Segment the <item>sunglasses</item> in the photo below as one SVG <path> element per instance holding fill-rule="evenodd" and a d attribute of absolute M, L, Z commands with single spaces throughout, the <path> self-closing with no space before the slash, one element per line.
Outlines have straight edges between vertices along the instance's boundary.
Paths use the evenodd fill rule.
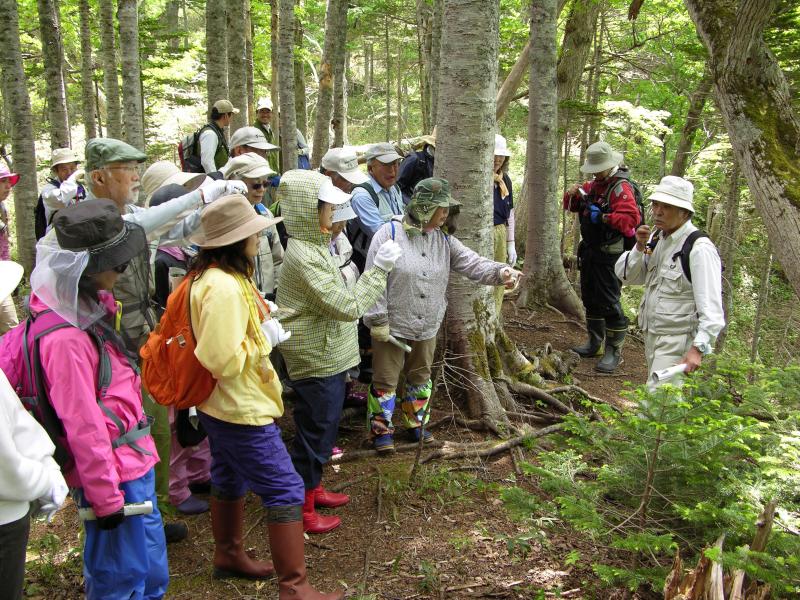
<path fill-rule="evenodd" d="M 125 262 L 112 268 L 113 271 L 120 274 L 124 273 L 128 267 L 129 263 L 130 262 Z"/>
<path fill-rule="evenodd" d="M 252 182 L 248 184 L 252 189 L 257 190 L 265 189 L 269 187 L 269 183 L 270 182 L 267 181 L 263 182 Z"/>

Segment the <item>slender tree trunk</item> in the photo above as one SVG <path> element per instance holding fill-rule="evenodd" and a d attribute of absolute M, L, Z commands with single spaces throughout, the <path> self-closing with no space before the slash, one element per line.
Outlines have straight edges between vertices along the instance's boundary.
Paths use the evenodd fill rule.
<path fill-rule="evenodd" d="M 559 249 L 558 226 L 558 154 L 556 62 L 556 0 L 534 0 L 531 9 L 531 27 L 530 32 L 532 59 L 529 86 L 529 111 L 526 179 L 538 182 L 534 195 L 529 185 L 524 186 L 522 202 L 528 204 L 528 225 L 525 256 L 525 278 L 518 305 L 550 304 L 569 314 L 583 319 L 584 315 L 582 304 L 567 279 Z"/>
<path fill-rule="evenodd" d="M 247 102 L 246 43 L 244 0 L 227 0 L 227 12 L 226 16 L 227 26 L 228 97 L 234 107 L 238 108 L 239 112 L 233 115 L 230 128 L 231 133 L 237 129 L 247 124 L 248 111 Z"/>
<path fill-rule="evenodd" d="M 120 39 L 124 111 L 125 141 L 143 151 L 145 147 L 142 88 L 139 55 L 138 12 L 137 0 L 118 0 L 118 16 Z"/>
<path fill-rule="evenodd" d="M 374 44 L 370 41 L 369 48 L 369 68 L 368 87 L 370 91 L 375 88 L 374 79 Z"/>
<path fill-rule="evenodd" d="M 687 114 L 675 154 L 674 160 L 670 174 L 679 177 L 683 177 L 686 171 L 688 159 L 691 154 L 696 133 L 700 126 L 702 113 L 712 85 L 711 73 L 707 68 L 696 90 L 691 94 Z"/>
<path fill-rule="evenodd" d="M 169 35 L 167 42 L 167 46 L 169 50 L 175 52 L 179 49 L 180 41 L 178 34 L 180 27 L 180 19 L 179 21 L 180 8 L 178 0 L 167 0 L 164 11 L 164 17 Z"/>
<path fill-rule="evenodd" d="M 226 31 L 227 27 L 226 18 L 226 2 L 206 2 L 206 34 L 205 38 L 208 108 L 209 114 L 214 103 L 219 100 L 228 98 L 228 68 Z"/>
<path fill-rule="evenodd" d="M 248 109 L 246 117 L 246 124 L 252 123 L 255 118 L 255 80 L 254 71 L 255 67 L 253 53 L 253 45 L 254 29 L 252 19 L 252 8 L 250 0 L 245 1 L 246 18 L 245 30 L 246 34 L 245 43 L 245 53 L 246 57 L 245 72 L 247 88 L 247 105 Z"/>
<path fill-rule="evenodd" d="M 739 220 L 738 216 L 740 193 L 740 173 L 735 161 L 732 161 L 728 178 L 728 189 L 723 210 L 723 221 L 721 234 L 717 244 L 725 271 L 723 275 L 723 305 L 726 324 L 730 323 L 733 307 L 733 290 L 734 264 L 736 253 L 738 224 Z M 727 324 L 718 337 L 715 349 L 717 353 L 721 352 L 728 332 Z"/>
<path fill-rule="evenodd" d="M 279 16 L 278 41 L 278 60 L 280 111 L 280 129 L 282 133 L 280 143 L 281 150 L 282 172 L 297 168 L 297 150 L 295 104 L 295 94 L 293 72 L 294 48 L 294 0 L 279 0 L 280 11 Z"/>
<path fill-rule="evenodd" d="M 40 29 L 47 106 L 51 148 L 60 148 L 70 146 L 70 133 L 63 68 L 64 59 L 56 0 L 37 0 Z"/>
<path fill-rule="evenodd" d="M 438 122 L 439 83 L 440 77 L 441 53 L 441 38 L 442 30 L 443 6 L 444 0 L 433 0 L 433 13 L 431 29 L 431 47 L 429 79 L 430 93 L 430 124 L 435 128 Z"/>
<path fill-rule="evenodd" d="M 531 59 L 530 54 L 531 43 L 529 39 L 511 70 L 506 77 L 501 86 L 496 99 L 496 117 L 499 121 L 504 115 L 523 79 L 525 74 L 529 69 Z"/>
<path fill-rule="evenodd" d="M 271 82 L 271 98 L 273 105 L 273 116 L 271 122 L 275 140 L 279 139 L 281 130 L 281 122 L 279 117 L 281 104 L 279 90 L 280 86 L 279 51 L 280 9 L 280 0 L 270 0 L 271 18 L 270 40 Z"/>
<path fill-rule="evenodd" d="M 330 135 L 329 131 L 333 112 L 334 70 L 334 63 L 339 45 L 344 50 L 346 34 L 347 0 L 329 0 L 326 13 L 325 30 L 325 37 L 323 53 L 318 72 L 318 98 L 316 107 L 314 133 L 312 153 L 312 166 L 317 167 L 330 144 Z"/>
<path fill-rule="evenodd" d="M 758 303 L 754 321 L 751 345 L 750 362 L 755 363 L 758 359 L 758 351 L 761 328 L 769 297 L 769 279 L 772 267 L 773 259 L 773 255 L 768 242 L 767 247 L 767 254 L 761 275 L 759 289 Z"/>
<path fill-rule="evenodd" d="M 306 138 L 308 131 L 308 118 L 306 96 L 305 71 L 305 64 L 302 58 L 296 50 L 301 48 L 303 43 L 303 29 L 301 24 L 297 20 L 295 31 L 295 41 L 296 47 L 295 56 L 293 64 L 293 71 L 295 94 L 295 110 L 297 127 Z"/>
<path fill-rule="evenodd" d="M 756 206 L 764 222 L 773 249 L 796 293 L 800 294 L 800 200 L 800 167 L 796 158 L 800 150 L 800 120 L 793 106 L 791 89 L 775 56 L 767 47 L 763 39 L 763 30 L 778 0 L 684 0 L 700 37 L 708 50 L 713 75 L 715 95 L 738 164 L 747 182 Z"/>
<path fill-rule="evenodd" d="M 95 91 L 93 77 L 92 50 L 91 14 L 88 0 L 79 0 L 79 11 L 81 46 L 81 81 L 82 103 L 82 114 L 86 140 L 97 137 Z"/>
<path fill-rule="evenodd" d="M 391 84 L 391 74 L 392 72 L 389 31 L 389 20 L 387 15 L 384 21 L 384 36 L 385 58 L 385 85 L 384 89 L 385 99 L 385 141 L 390 141 L 391 137 L 391 95 L 392 91 Z"/>
<path fill-rule="evenodd" d="M 114 7 L 113 0 L 99 0 L 99 5 L 101 36 L 100 52 L 103 69 L 103 82 L 106 110 L 106 120 L 107 136 L 118 139 L 123 138 L 122 115 L 117 63 L 114 20 Z"/>
<path fill-rule="evenodd" d="M 395 69 L 397 73 L 396 86 L 396 96 L 397 100 L 396 104 L 397 108 L 397 138 L 399 144 L 402 141 L 403 131 L 403 105 L 404 101 L 403 92 L 403 78 L 405 66 L 403 62 L 402 49 L 398 51 L 397 60 Z"/>
<path fill-rule="evenodd" d="M 347 117 L 348 95 L 348 84 L 347 77 L 349 58 L 349 53 L 345 52 L 342 61 L 343 67 L 340 70 L 338 58 L 334 65 L 334 81 L 333 128 L 334 134 L 333 147 L 342 147 L 348 143 L 347 138 L 347 133 L 348 121 Z"/>
<path fill-rule="evenodd" d="M 426 134 L 431 131 L 432 127 L 430 118 L 431 100 L 430 74 L 431 64 L 431 57 L 433 6 L 428 0 L 416 0 L 417 45 L 419 64 L 420 103 L 423 129 Z"/>
<path fill-rule="evenodd" d="M 13 161 L 12 169 L 22 177 L 13 190 L 14 199 L 17 257 L 28 275 L 33 268 L 35 255 L 35 244 L 33 216 L 38 193 L 37 188 L 37 177 L 31 107 L 26 77 L 23 69 L 18 16 L 16 0 L 0 0 L 0 14 L 4 15 L 0 23 L 0 46 L 4 49 L 0 56 L 0 69 L 2 69 L 2 92 L 5 109 L 10 116 L 11 142 Z"/>

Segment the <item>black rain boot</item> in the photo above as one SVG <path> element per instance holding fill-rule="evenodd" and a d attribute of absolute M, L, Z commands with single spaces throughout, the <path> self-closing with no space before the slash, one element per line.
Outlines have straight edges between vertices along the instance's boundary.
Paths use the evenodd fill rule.
<path fill-rule="evenodd" d="M 606 335 L 606 346 L 604 356 L 595 367 L 595 370 L 602 373 L 613 373 L 623 361 L 621 351 L 626 335 L 627 329 L 616 329 L 608 328 Z"/>
<path fill-rule="evenodd" d="M 582 357 L 601 356 L 603 347 L 603 341 L 606 335 L 606 327 L 605 318 L 587 317 L 586 322 L 586 327 L 588 335 L 588 341 L 582 345 L 571 349 Z"/>

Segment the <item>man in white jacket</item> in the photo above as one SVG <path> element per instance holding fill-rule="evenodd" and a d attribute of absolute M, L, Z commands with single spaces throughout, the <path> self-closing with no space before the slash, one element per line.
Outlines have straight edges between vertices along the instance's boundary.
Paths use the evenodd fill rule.
<path fill-rule="evenodd" d="M 684 363 L 686 372 L 692 372 L 701 365 L 703 357 L 711 353 L 713 344 L 725 324 L 721 292 L 721 261 L 713 242 L 690 222 L 693 214 L 693 185 L 688 181 L 675 176 L 665 176 L 650 196 L 655 228 L 652 232 L 648 225 L 639 226 L 636 233 L 636 246 L 620 256 L 615 266 L 615 273 L 625 285 L 644 285 L 644 294 L 639 308 L 638 323 L 645 334 L 645 349 L 649 379 L 658 371 Z M 686 249 L 688 257 L 681 256 Z M 671 383 L 680 383 L 677 377 Z"/>
<path fill-rule="evenodd" d="M 0 580 L 2 587 L 2 597 L 15 600 L 21 599 L 24 583 L 26 551 L 30 527 L 30 513 L 47 515 L 48 521 L 65 501 L 68 489 L 60 470 L 53 458 L 55 448 L 47 433 L 25 409 L 2 371 L 0 371 Z M 0 264 L 0 296 L 7 296 L 19 282 L 22 273 L 13 262 L 3 260 Z"/>

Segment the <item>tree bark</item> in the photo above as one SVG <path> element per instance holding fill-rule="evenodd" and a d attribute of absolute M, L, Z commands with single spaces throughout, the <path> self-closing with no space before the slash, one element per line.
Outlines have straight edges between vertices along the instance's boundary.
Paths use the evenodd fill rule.
<path fill-rule="evenodd" d="M 710 72 L 707 68 L 695 91 L 691 94 L 686 119 L 683 126 L 676 151 L 670 174 L 682 178 L 685 174 L 689 157 L 691 153 L 696 133 L 700 126 L 702 113 L 712 85 L 712 78 Z"/>
<path fill-rule="evenodd" d="M 751 345 L 750 362 L 755 363 L 758 359 L 758 350 L 762 323 L 768 302 L 770 289 L 769 280 L 772 268 L 773 256 L 769 242 L 767 248 L 767 253 L 760 279 L 759 291 L 757 308 L 754 321 Z"/>
<path fill-rule="evenodd" d="M 441 58 L 441 44 L 442 24 L 443 6 L 444 0 L 433 0 L 433 14 L 431 28 L 431 47 L 429 79 L 430 95 L 430 121 L 432 128 L 435 128 L 438 122 L 439 85 Z"/>
<path fill-rule="evenodd" d="M 122 73 L 124 113 L 125 141 L 143 151 L 145 146 L 142 88 L 139 55 L 138 8 L 138 0 L 118 0 L 118 16 Z"/>
<path fill-rule="evenodd" d="M 384 23 L 384 38 L 385 60 L 385 85 L 384 89 L 385 99 L 385 141 L 389 142 L 391 139 L 391 95 L 392 91 L 391 84 L 391 76 L 392 70 L 390 46 L 389 27 L 389 19 L 387 14 Z"/>
<path fill-rule="evenodd" d="M 333 114 L 333 130 L 334 134 L 333 147 L 342 147 L 348 143 L 347 136 L 348 119 L 347 117 L 348 95 L 348 87 L 347 76 L 349 59 L 349 55 L 346 51 L 344 43 L 342 46 L 341 69 L 339 66 L 339 58 L 337 58 L 334 64 L 334 91 Z"/>
<path fill-rule="evenodd" d="M 270 0 L 270 17 L 271 21 L 270 36 L 270 48 L 271 80 L 270 84 L 271 92 L 271 99 L 273 106 L 273 115 L 271 123 L 274 135 L 274 139 L 280 139 L 281 125 L 279 116 L 280 112 L 280 96 L 279 92 L 280 82 L 280 74 L 278 65 L 279 59 L 279 51 L 280 7 L 279 0 Z"/>
<path fill-rule="evenodd" d="M 23 68 L 20 43 L 19 20 L 16 0 L 0 0 L 0 14 L 4 15 L 0 23 L 0 46 L 4 49 L 0 56 L 0 69 L 2 69 L 2 92 L 5 108 L 10 117 L 11 143 L 13 162 L 11 168 L 21 176 L 13 191 L 14 199 L 16 238 L 18 260 L 29 274 L 33 268 L 35 256 L 35 242 L 33 216 L 38 193 L 32 114 L 26 78 Z"/>
<path fill-rule="evenodd" d="M 531 7 L 531 27 L 530 32 L 532 60 L 529 87 L 529 111 L 526 179 L 538 182 L 534 194 L 529 184 L 523 186 L 522 202 L 528 204 L 528 223 L 525 256 L 525 277 L 518 301 L 519 306 L 530 306 L 536 304 L 551 305 L 564 312 L 582 319 L 584 315 L 583 305 L 567 279 L 560 253 L 558 226 L 558 153 L 556 61 L 556 0 L 534 0 Z"/>
<path fill-rule="evenodd" d="M 723 274 L 723 305 L 726 324 L 730 323 L 733 307 L 733 291 L 734 263 L 737 245 L 736 241 L 739 221 L 738 217 L 740 193 L 740 173 L 735 161 L 732 161 L 728 178 L 728 189 L 723 210 L 723 221 L 721 234 L 717 244 L 722 262 L 727 271 Z M 716 353 L 721 351 L 727 336 L 728 326 L 726 325 L 718 337 L 715 348 Z"/>
<path fill-rule="evenodd" d="M 70 133 L 65 84 L 63 73 L 64 58 L 58 14 L 58 8 L 55 0 L 37 0 L 40 29 L 45 84 L 45 94 L 47 105 L 51 148 L 61 148 L 70 146 Z"/>
<path fill-rule="evenodd" d="M 210 113 L 213 105 L 218 100 L 228 98 L 228 66 L 226 34 L 226 2 L 206 2 L 206 29 L 205 33 L 208 113 Z"/>
<path fill-rule="evenodd" d="M 297 49 L 301 48 L 303 43 L 303 29 L 298 19 L 295 29 L 295 39 L 296 49 L 293 64 L 293 71 L 295 94 L 295 113 L 297 128 L 307 138 L 308 118 L 306 96 L 305 71 L 305 65 L 303 59 L 298 54 Z"/>
<path fill-rule="evenodd" d="M 99 6 L 101 37 L 100 52 L 103 69 L 103 81 L 106 109 L 106 127 L 108 137 L 119 139 L 123 138 L 122 115 L 116 53 L 113 0 L 99 0 Z"/>
<path fill-rule="evenodd" d="M 756 206 L 764 222 L 773 249 L 796 293 L 800 294 L 800 220 L 800 166 L 796 158 L 800 149 L 800 120 L 793 107 L 791 90 L 776 58 L 763 41 L 763 27 L 772 12 L 776 1 L 746 0 L 685 0 L 700 37 L 708 51 L 716 99 L 738 163 L 747 182 Z"/>
<path fill-rule="evenodd" d="M 344 49 L 344 39 L 346 35 L 347 0 L 329 0 L 326 13 L 325 28 L 325 36 L 323 53 L 318 72 L 318 98 L 316 108 L 312 156 L 312 167 L 318 167 L 322 157 L 329 148 L 330 140 L 330 127 L 333 110 L 333 96 L 334 84 L 333 65 L 337 49 L 339 45 Z M 344 17 L 344 28 L 342 24 L 342 13 Z"/>
<path fill-rule="evenodd" d="M 294 48 L 294 0 L 279 0 L 278 53 L 278 63 L 280 110 L 279 116 L 281 135 L 280 142 L 282 166 L 282 172 L 297 168 L 297 150 L 295 104 L 295 94 L 293 72 Z"/>
<path fill-rule="evenodd" d="M 237 129 L 246 125 L 248 113 L 247 102 L 246 43 L 244 0 L 227 0 L 227 12 L 226 16 L 227 28 L 228 97 L 234 107 L 238 108 L 239 112 L 234 114 L 230 126 L 231 133 Z"/>
<path fill-rule="evenodd" d="M 95 91 L 93 77 L 92 51 L 91 12 L 88 0 L 79 0 L 79 11 L 81 46 L 81 81 L 82 115 L 86 140 L 97 137 Z"/>
<path fill-rule="evenodd" d="M 432 32 L 433 6 L 426 0 L 417 0 L 415 13 L 417 28 L 417 45 L 419 64 L 420 101 L 423 133 L 431 132 L 432 127 L 430 119 L 431 97 L 430 80 Z"/>
<path fill-rule="evenodd" d="M 525 74 L 529 69 L 531 59 L 530 54 L 531 43 L 529 39 L 511 70 L 506 77 L 501 86 L 496 99 L 496 116 L 497 120 L 501 119 L 505 113 L 514 97 L 523 79 Z"/>
<path fill-rule="evenodd" d="M 255 67 L 253 53 L 253 45 L 254 29 L 252 19 L 252 8 L 250 0 L 245 0 L 246 21 L 245 28 L 245 53 L 246 59 L 245 68 L 245 72 L 247 92 L 247 111 L 245 124 L 253 123 L 255 117 L 255 80 L 254 71 Z"/>
<path fill-rule="evenodd" d="M 179 49 L 180 41 L 178 34 L 180 27 L 179 15 L 180 11 L 178 0 L 167 0 L 163 13 L 166 24 L 168 35 L 167 46 L 169 50 L 174 52 Z"/>

